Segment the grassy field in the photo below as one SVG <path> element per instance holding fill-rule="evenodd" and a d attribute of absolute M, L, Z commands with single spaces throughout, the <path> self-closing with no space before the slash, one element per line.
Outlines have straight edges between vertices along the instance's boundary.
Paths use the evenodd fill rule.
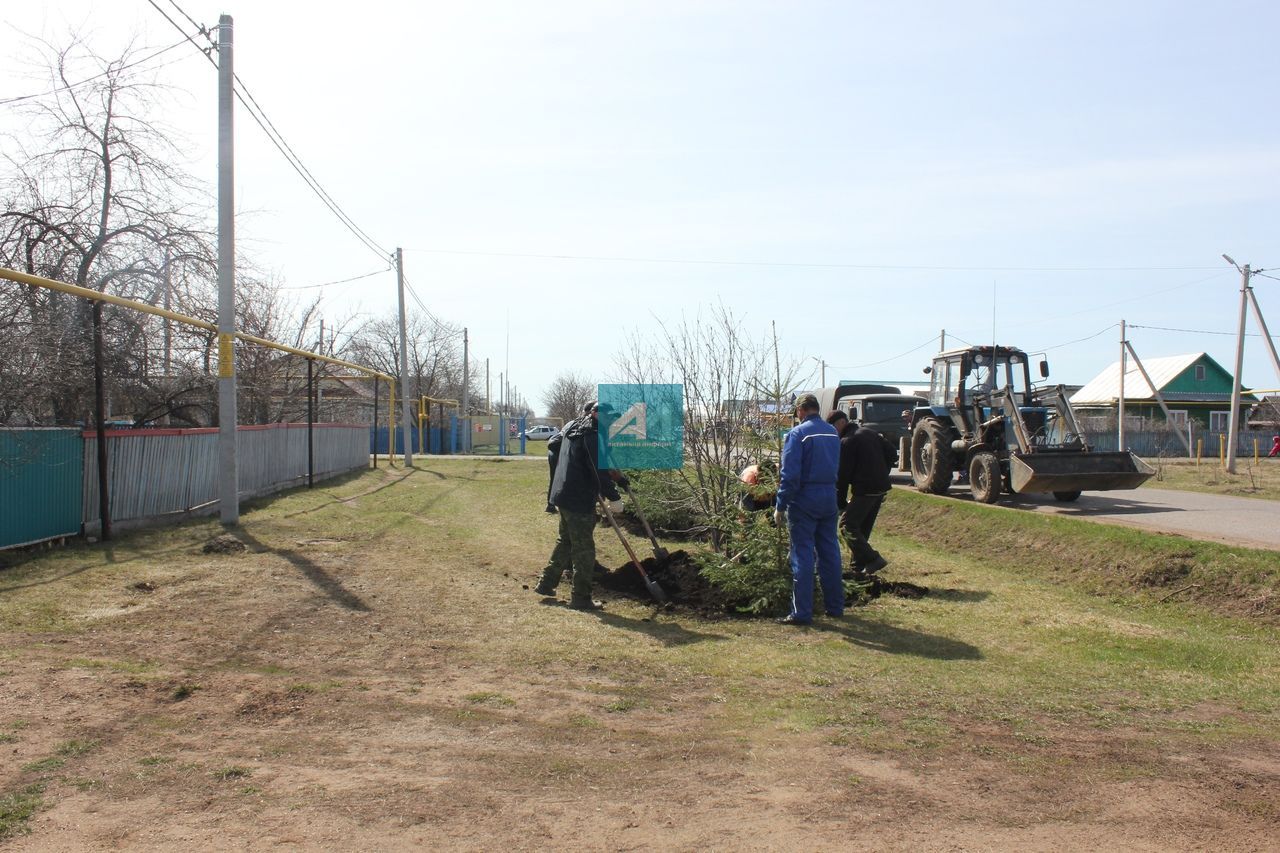
<path fill-rule="evenodd" d="M 223 531 L 212 521 L 136 534 L 106 547 L 82 545 L 17 560 L 0 574 L 0 749 L 0 836 L 17 849 L 213 846 L 508 848 L 849 849 L 1175 848 L 1266 849 L 1280 820 L 1280 654 L 1273 604 L 1280 570 L 1274 555 L 945 501 L 898 489 L 885 509 L 880 546 L 892 562 L 886 576 L 930 588 L 922 599 L 888 597 L 803 630 L 747 619 L 708 620 L 615 598 L 602 615 L 577 613 L 530 592 L 553 541 L 556 519 L 541 512 L 546 467 L 536 462 L 432 458 L 413 471 L 375 471 L 252 506 L 234 535 L 243 553 L 203 553 L 202 546 Z M 600 562 L 621 565 L 623 549 L 599 530 Z"/>
<path fill-rule="evenodd" d="M 1280 500 L 1280 458 L 1271 459 L 1261 458 L 1256 461 L 1250 456 L 1237 459 L 1237 473 L 1228 475 L 1216 458 L 1201 460 L 1199 464 L 1192 460 L 1147 459 L 1148 463 L 1157 469 L 1157 475 L 1144 484 L 1151 488 L 1177 489 L 1218 494 L 1253 497 Z M 1270 448 L 1263 448 L 1263 455 Z"/>

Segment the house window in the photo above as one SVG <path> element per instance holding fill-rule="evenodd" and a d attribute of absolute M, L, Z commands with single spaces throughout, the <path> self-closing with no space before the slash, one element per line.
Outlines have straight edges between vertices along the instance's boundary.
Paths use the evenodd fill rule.
<path fill-rule="evenodd" d="M 1168 422 L 1171 424 L 1181 427 L 1185 427 L 1188 417 L 1188 410 L 1170 410 Z"/>
<path fill-rule="evenodd" d="M 1194 377 L 1196 381 L 1204 381 L 1206 378 L 1206 367 L 1202 364 L 1196 364 L 1195 367 Z"/>
<path fill-rule="evenodd" d="M 1211 411 L 1209 415 L 1210 430 L 1215 432 L 1228 430 L 1229 424 L 1229 411 Z"/>

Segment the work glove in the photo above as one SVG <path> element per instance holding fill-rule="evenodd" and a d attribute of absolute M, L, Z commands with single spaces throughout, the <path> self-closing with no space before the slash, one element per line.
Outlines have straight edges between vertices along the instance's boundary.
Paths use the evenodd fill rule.
<path fill-rule="evenodd" d="M 623 501 L 620 499 L 607 501 L 607 505 L 610 512 L 616 515 L 623 511 Z"/>
<path fill-rule="evenodd" d="M 785 513 L 783 509 L 779 508 L 775 508 L 773 518 L 775 525 L 782 525 L 785 520 Z"/>

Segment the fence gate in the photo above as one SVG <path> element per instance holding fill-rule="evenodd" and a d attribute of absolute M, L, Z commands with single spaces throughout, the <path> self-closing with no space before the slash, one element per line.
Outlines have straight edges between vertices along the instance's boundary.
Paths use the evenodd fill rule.
<path fill-rule="evenodd" d="M 23 545 L 80 533 L 83 495 L 82 484 L 83 441 L 79 429 L 38 428 L 34 429 L 7 429 L 0 429 L 0 548 Z"/>

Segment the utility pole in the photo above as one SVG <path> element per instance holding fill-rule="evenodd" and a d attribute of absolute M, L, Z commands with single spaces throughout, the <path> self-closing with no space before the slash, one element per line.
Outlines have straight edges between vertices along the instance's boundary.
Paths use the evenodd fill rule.
<path fill-rule="evenodd" d="M 1117 435 L 1118 441 L 1117 450 L 1123 452 L 1125 448 L 1125 429 L 1124 425 L 1125 411 L 1125 377 L 1127 365 L 1127 349 L 1126 322 L 1123 318 L 1120 323 L 1120 350 L 1118 406 L 1117 412 L 1118 416 L 1118 428 Z"/>
<path fill-rule="evenodd" d="M 163 333 L 164 353 L 163 370 L 166 380 L 171 374 L 171 362 L 172 344 L 171 321 L 169 317 L 164 318 Z M 171 288 L 171 272 L 170 267 L 171 261 L 170 250 L 166 246 L 164 265 L 164 297 L 163 306 L 166 311 L 172 311 Z"/>
<path fill-rule="evenodd" d="M 315 403 L 316 417 L 321 419 L 321 408 L 323 401 L 321 376 L 316 380 L 315 395 Z M 323 354 L 325 353 L 324 321 L 321 317 L 319 331 L 319 343 L 317 347 L 317 351 Z"/>
<path fill-rule="evenodd" d="M 222 525 L 238 524 L 237 389 L 234 355 L 235 309 L 234 168 L 234 117 L 233 18 L 224 14 L 219 17 L 218 35 L 218 277 L 219 296 L 218 325 L 219 353 L 218 368 L 219 458 L 219 509 Z"/>
<path fill-rule="evenodd" d="M 1280 381 L 1280 355 L 1277 351 L 1276 345 L 1271 335 L 1251 286 L 1248 294 L 1263 340 L 1267 344 L 1273 367 L 1277 380 Z M 1255 274 L 1262 271 L 1258 269 Z"/>
<path fill-rule="evenodd" d="M 469 338 L 468 329 L 464 327 L 464 351 L 462 389 L 461 398 L 462 418 L 466 428 L 465 437 L 462 444 L 464 452 L 471 452 L 471 429 L 469 391 Z"/>
<path fill-rule="evenodd" d="M 407 336 L 407 327 L 402 249 L 397 246 L 394 257 L 397 275 L 399 317 L 401 393 L 404 446 L 403 460 L 406 468 L 413 465 L 412 448 L 412 415 L 409 382 Z M 394 452 L 394 448 L 389 448 L 389 455 Z M 394 412 L 389 415 L 394 418 Z"/>
<path fill-rule="evenodd" d="M 943 328 L 940 333 L 940 337 L 939 352 L 945 351 L 946 347 L 946 332 Z"/>
<path fill-rule="evenodd" d="M 490 398 L 490 372 L 489 358 L 486 356 L 485 365 L 485 385 L 486 389 L 485 400 L 485 409 L 487 413 L 492 414 L 492 402 Z"/>
<path fill-rule="evenodd" d="M 1241 388 L 1244 352 L 1246 322 L 1250 291 L 1251 266 L 1247 263 L 1242 268 L 1224 253 L 1223 258 L 1241 271 L 1240 303 L 1236 354 L 1228 432 L 1228 439 L 1225 457 L 1225 469 L 1227 473 L 1236 473 L 1236 456 L 1239 431 L 1239 418 L 1241 402 Z"/>

